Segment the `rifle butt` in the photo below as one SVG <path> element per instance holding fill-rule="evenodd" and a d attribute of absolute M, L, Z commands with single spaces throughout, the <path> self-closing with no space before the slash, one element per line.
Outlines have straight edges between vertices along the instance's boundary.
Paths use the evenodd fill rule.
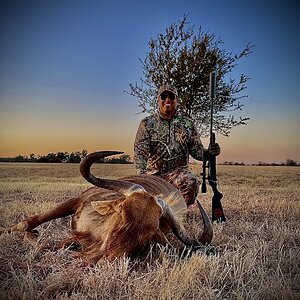
<path fill-rule="evenodd" d="M 217 223 L 221 223 L 226 221 L 226 219 L 223 208 L 221 202 L 222 197 L 223 195 L 219 192 L 214 195 L 212 199 L 212 222 L 217 221 Z"/>

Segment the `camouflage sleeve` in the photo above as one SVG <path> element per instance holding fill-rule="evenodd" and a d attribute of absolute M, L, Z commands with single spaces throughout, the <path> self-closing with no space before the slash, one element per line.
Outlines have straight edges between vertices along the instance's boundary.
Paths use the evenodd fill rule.
<path fill-rule="evenodd" d="M 148 132 L 146 126 L 146 121 L 145 119 L 140 122 L 136 135 L 134 146 L 134 161 L 136 169 L 138 174 L 142 174 L 146 173 L 147 165 L 147 161 L 149 156 L 150 150 L 150 140 Z"/>
<path fill-rule="evenodd" d="M 205 150 L 201 141 L 200 136 L 197 131 L 195 126 L 193 123 L 191 130 L 191 135 L 189 143 L 189 153 L 194 159 L 203 161 L 204 152 Z"/>

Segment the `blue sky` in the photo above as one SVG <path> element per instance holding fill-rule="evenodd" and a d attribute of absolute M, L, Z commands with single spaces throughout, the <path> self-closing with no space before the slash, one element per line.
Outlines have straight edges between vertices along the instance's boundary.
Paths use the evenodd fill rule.
<path fill-rule="evenodd" d="M 190 23 L 223 39 L 226 51 L 240 52 L 249 42 L 255 45 L 254 52 L 247 58 L 240 60 L 231 77 L 237 77 L 241 72 L 251 76 L 247 91 L 248 97 L 242 103 L 246 105 L 240 115 L 251 117 L 248 125 L 233 129 L 229 137 L 217 136 L 223 150 L 219 160 L 229 160 L 249 162 L 266 161 L 284 161 L 287 157 L 300 161 L 299 98 L 296 88 L 299 80 L 299 59 L 297 55 L 300 51 L 298 30 L 300 26 L 298 14 L 299 8 L 297 1 L 169 1 L 30 1 L 4 1 L 0 3 L 0 139 L 0 156 L 27 155 L 31 153 L 44 154 L 49 152 L 82 150 L 122 150 L 131 155 L 135 133 L 139 122 L 143 115 L 138 115 L 137 99 L 124 93 L 132 82 L 138 81 L 142 74 L 139 58 L 144 59 L 148 50 L 147 43 L 151 37 L 164 32 L 165 28 L 188 13 Z"/>

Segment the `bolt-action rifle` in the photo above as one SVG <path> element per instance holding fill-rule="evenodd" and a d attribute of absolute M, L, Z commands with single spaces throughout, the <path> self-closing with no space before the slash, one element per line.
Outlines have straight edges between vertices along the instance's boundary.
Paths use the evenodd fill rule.
<path fill-rule="evenodd" d="M 207 190 L 206 185 L 206 179 L 211 187 L 213 192 L 212 203 L 212 222 L 214 221 L 221 222 L 225 222 L 226 220 L 221 202 L 222 197 L 223 197 L 222 193 L 218 189 L 217 185 L 216 168 L 216 156 L 211 154 L 209 152 L 204 154 L 203 161 L 203 166 L 201 175 L 202 177 L 202 181 L 201 192 L 205 194 Z M 213 109 L 216 87 L 216 73 L 211 71 L 210 75 L 209 90 L 209 94 L 211 102 L 210 128 L 210 145 L 215 144 L 215 134 L 213 131 Z M 208 169 L 208 176 L 206 176 L 206 169 Z"/>

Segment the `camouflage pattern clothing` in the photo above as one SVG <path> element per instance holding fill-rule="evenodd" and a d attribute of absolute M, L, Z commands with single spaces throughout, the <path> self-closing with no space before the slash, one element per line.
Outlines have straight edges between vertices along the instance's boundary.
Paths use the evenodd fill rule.
<path fill-rule="evenodd" d="M 195 175 L 188 169 L 189 155 L 198 160 L 202 160 L 204 148 L 194 125 L 188 117 L 180 116 L 177 112 L 172 119 L 164 119 L 159 112 L 143 119 L 140 124 L 137 132 L 134 147 L 134 159 L 136 168 L 139 174 L 147 173 L 157 175 L 170 182 L 182 192 L 188 205 L 193 203 L 198 192 L 199 185 L 199 181 Z"/>
<path fill-rule="evenodd" d="M 187 166 L 181 166 L 183 167 L 179 167 L 174 170 L 160 176 L 163 179 L 169 182 L 176 187 L 180 191 L 184 198 L 186 203 L 188 206 L 194 203 L 199 190 L 200 182 L 193 172 L 190 171 Z"/>

